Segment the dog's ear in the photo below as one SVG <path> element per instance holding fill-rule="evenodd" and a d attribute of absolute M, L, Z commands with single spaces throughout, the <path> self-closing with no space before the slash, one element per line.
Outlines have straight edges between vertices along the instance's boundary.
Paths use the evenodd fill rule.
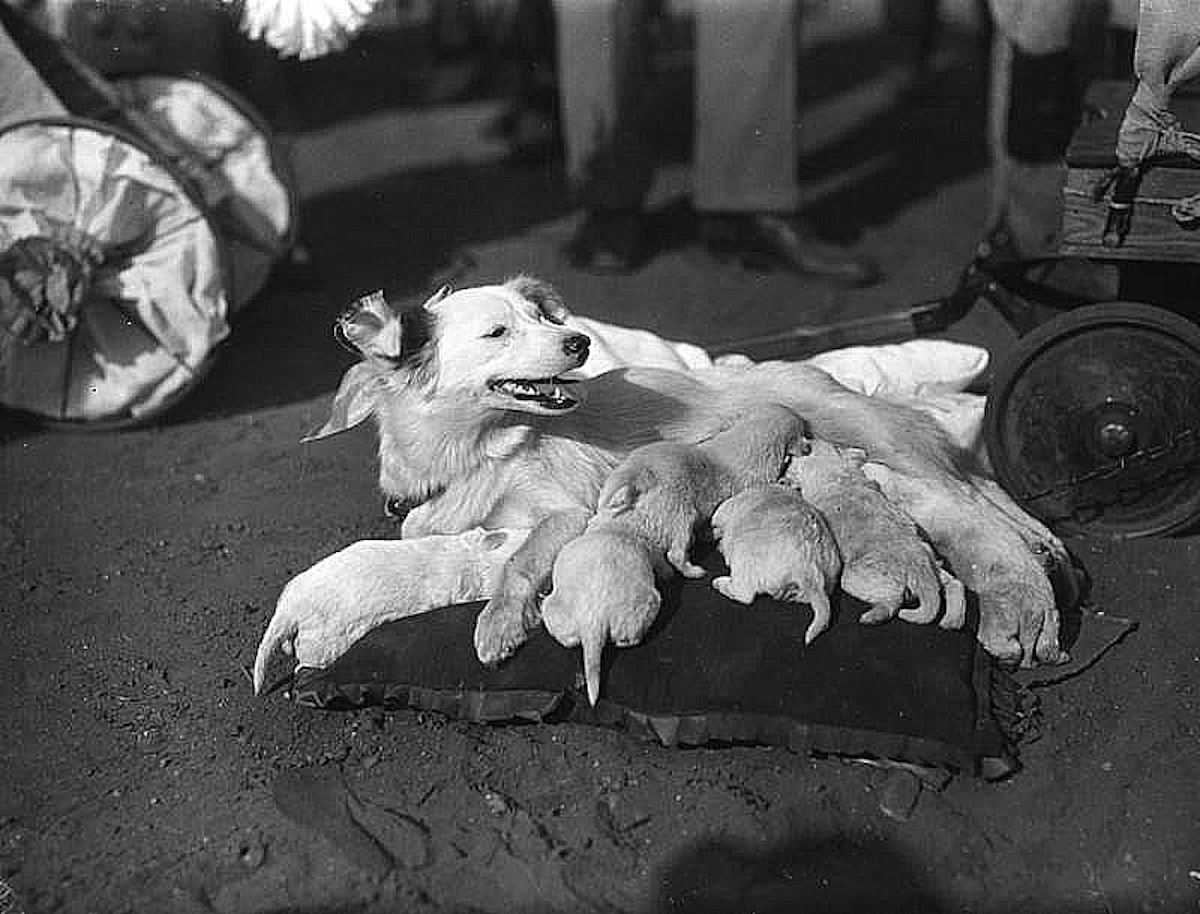
<path fill-rule="evenodd" d="M 548 283 L 525 275 L 519 275 L 505 283 L 508 287 L 536 305 L 548 319 L 556 323 L 564 323 L 570 314 L 563 299 L 556 289 Z"/>
<path fill-rule="evenodd" d="M 305 443 L 323 439 L 361 424 L 374 413 L 376 395 L 385 386 L 387 379 L 386 370 L 370 361 L 354 364 L 344 375 L 331 405 L 330 416 L 320 428 L 301 439 Z"/>
<path fill-rule="evenodd" d="M 335 338 L 346 348 L 365 357 L 391 362 L 399 361 L 404 343 L 402 324 L 398 314 L 387 301 L 382 291 L 377 291 L 359 298 L 336 319 L 334 327 Z"/>
<path fill-rule="evenodd" d="M 448 293 L 448 287 L 444 287 L 422 307 L 410 307 L 397 310 L 387 302 L 382 292 L 375 292 L 359 299 L 336 320 L 333 334 L 344 347 L 366 358 L 393 368 L 406 363 L 412 363 L 431 338 L 433 317 L 425 308 Z"/>

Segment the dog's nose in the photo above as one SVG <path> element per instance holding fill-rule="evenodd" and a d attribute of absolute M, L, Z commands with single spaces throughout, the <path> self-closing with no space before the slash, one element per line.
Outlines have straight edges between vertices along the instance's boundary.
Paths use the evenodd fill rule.
<path fill-rule="evenodd" d="M 563 342 L 563 350 L 567 355 L 579 357 L 581 361 L 587 357 L 590 344 L 590 338 L 582 334 L 575 334 L 566 338 Z"/>

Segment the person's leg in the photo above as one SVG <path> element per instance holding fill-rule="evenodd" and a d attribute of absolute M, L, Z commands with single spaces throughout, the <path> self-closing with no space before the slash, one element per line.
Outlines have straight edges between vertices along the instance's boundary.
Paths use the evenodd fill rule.
<path fill-rule="evenodd" d="M 854 285 L 874 281 L 879 275 L 876 265 L 811 236 L 794 216 L 800 199 L 797 177 L 797 0 L 696 0 L 696 134 L 693 167 L 693 201 L 702 218 L 702 238 L 714 250 L 753 257 L 803 273 Z"/>
<path fill-rule="evenodd" d="M 570 250 L 577 265 L 616 270 L 632 268 L 640 260 L 645 233 L 640 211 L 654 176 L 654 155 L 645 116 L 649 59 L 645 0 L 556 0 L 560 109 L 568 178 L 577 197 L 589 213 Z"/>
<path fill-rule="evenodd" d="M 796 0 L 696 0 L 695 135 L 693 163 L 693 199 L 697 209 L 711 211 L 766 211 L 791 212 L 798 205 L 797 160 Z"/>

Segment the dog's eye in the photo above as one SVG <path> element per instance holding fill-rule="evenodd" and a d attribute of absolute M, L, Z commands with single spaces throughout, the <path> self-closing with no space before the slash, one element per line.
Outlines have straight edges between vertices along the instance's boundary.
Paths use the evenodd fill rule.
<path fill-rule="evenodd" d="M 508 328 L 504 325 L 498 325 L 483 335 L 486 338 L 501 338 L 508 332 Z"/>

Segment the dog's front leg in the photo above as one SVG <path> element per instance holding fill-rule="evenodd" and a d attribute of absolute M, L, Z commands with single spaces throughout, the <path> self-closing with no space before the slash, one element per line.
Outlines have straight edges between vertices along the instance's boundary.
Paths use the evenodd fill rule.
<path fill-rule="evenodd" d="M 881 464 L 868 463 L 863 468 L 890 498 L 921 526 L 958 579 L 979 595 L 980 619 L 977 637 L 986 650 L 1000 661 L 1030 667 L 1038 663 L 1061 663 L 1069 659 L 1059 646 L 1060 617 L 1056 596 L 1044 564 L 1006 515 L 966 480 L 917 478 L 896 472 Z"/>
<path fill-rule="evenodd" d="M 541 623 L 539 596 L 550 579 L 555 559 L 565 545 L 583 533 L 591 517 L 591 512 L 584 509 L 572 509 L 552 513 L 535 526 L 526 541 L 505 564 L 494 593 L 477 618 L 474 640 L 478 659 L 485 664 L 495 664 L 511 656 Z"/>

